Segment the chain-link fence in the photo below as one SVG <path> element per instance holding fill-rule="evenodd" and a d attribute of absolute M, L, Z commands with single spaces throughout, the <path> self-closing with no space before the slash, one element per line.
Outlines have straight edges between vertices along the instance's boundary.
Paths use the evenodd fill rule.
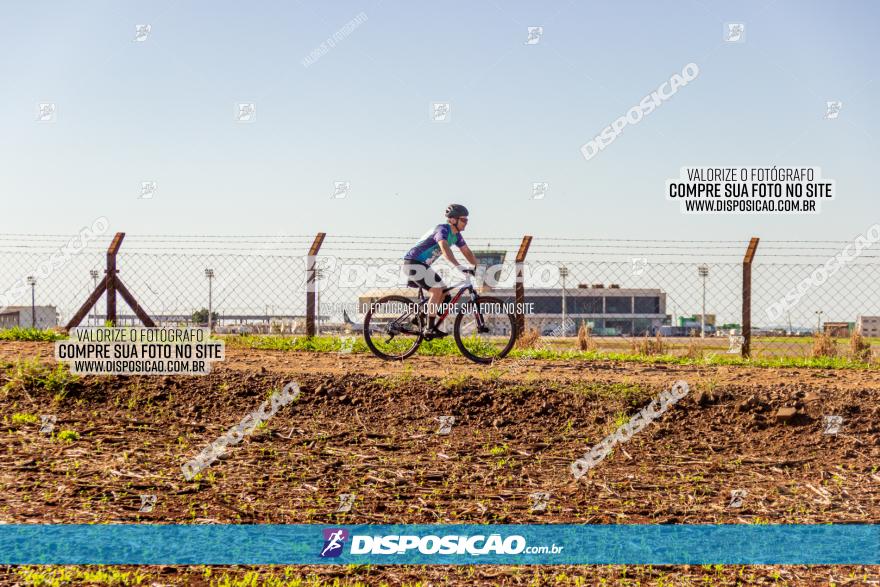
<path fill-rule="evenodd" d="M 315 236 L 128 236 L 117 257 L 118 277 L 157 324 L 193 324 L 211 322 L 217 332 L 306 334 L 309 327 L 309 296 L 313 296 L 315 334 L 329 334 L 356 331 L 368 303 L 393 292 L 415 297 L 416 291 L 405 286 L 400 260 L 417 237 L 363 237 L 327 235 L 316 255 L 309 257 Z M 748 241 L 621 240 L 534 238 L 519 268 L 527 305 L 525 324 L 553 346 L 571 347 L 580 330 L 589 329 L 590 344 L 600 351 L 661 353 L 677 355 L 740 354 L 743 342 L 743 261 Z M 751 354 L 752 358 L 829 356 L 870 359 L 870 345 L 880 343 L 880 301 L 875 294 L 880 262 L 871 240 L 853 241 L 764 241 L 759 244 L 751 270 Z M 99 235 L 72 252 L 67 235 L 0 235 L 0 327 L 29 326 L 35 316 L 38 326 L 65 326 L 104 276 L 107 249 L 112 235 Z M 469 245 L 482 261 L 477 280 L 481 290 L 514 302 L 520 237 L 468 238 Z M 81 325 L 102 324 L 107 318 L 103 299 L 83 317 Z M 459 280 L 460 275 L 441 258 L 433 266 L 450 284 Z M 135 314 L 120 300 L 116 324 L 140 324 Z"/>

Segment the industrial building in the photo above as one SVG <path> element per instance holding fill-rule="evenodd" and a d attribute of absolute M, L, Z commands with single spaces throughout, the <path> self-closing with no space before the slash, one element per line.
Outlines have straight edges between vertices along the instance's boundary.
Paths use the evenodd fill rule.
<path fill-rule="evenodd" d="M 858 316 L 856 324 L 856 329 L 864 336 L 871 336 L 873 337 L 880 336 L 880 316 Z"/>
<path fill-rule="evenodd" d="M 53 328 L 58 326 L 58 312 L 55 306 L 10 306 L 0 310 L 0 329 L 17 327 L 28 328 L 35 327 L 39 329 Z M 34 324 L 34 316 L 35 314 L 36 324 Z"/>
<path fill-rule="evenodd" d="M 850 336 L 855 327 L 855 323 L 849 322 L 829 322 L 823 322 L 823 332 L 829 336 L 837 338 L 842 338 Z"/>
<path fill-rule="evenodd" d="M 593 334 L 599 336 L 641 335 L 652 334 L 670 318 L 666 314 L 666 294 L 658 289 L 622 289 L 614 283 L 606 287 L 602 284 L 581 284 L 572 289 L 553 288 L 527 289 L 525 295 L 525 304 L 531 304 L 532 313 L 526 316 L 526 326 L 544 332 L 555 329 L 562 333 L 563 313 L 568 327 L 567 335 L 575 334 L 582 324 L 589 326 Z M 416 300 L 418 290 L 414 288 L 392 288 L 367 291 L 359 296 L 359 312 L 366 313 L 371 303 L 386 295 L 401 295 Z M 488 294 L 512 303 L 515 298 L 514 288 L 493 288 Z"/>

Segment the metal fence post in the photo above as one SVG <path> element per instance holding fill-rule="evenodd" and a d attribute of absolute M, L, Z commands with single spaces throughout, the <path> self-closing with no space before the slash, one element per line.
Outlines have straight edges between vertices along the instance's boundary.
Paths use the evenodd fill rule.
<path fill-rule="evenodd" d="M 306 328 L 307 336 L 315 336 L 316 332 L 315 322 L 316 300 L 315 292 L 316 270 L 316 257 L 321 247 L 327 233 L 319 232 L 316 236 L 310 248 L 307 259 L 306 274 Z"/>
<path fill-rule="evenodd" d="M 751 273 L 752 263 L 759 241 L 759 237 L 752 237 L 750 241 L 746 252 L 743 261 L 742 277 L 743 281 L 742 288 L 742 329 L 743 343 L 741 349 L 741 354 L 743 358 L 750 358 L 751 332 L 751 284 L 752 286 Z"/>
<path fill-rule="evenodd" d="M 532 236 L 526 234 L 523 238 L 515 259 L 516 268 L 515 296 L 516 308 L 515 321 L 517 331 L 516 336 L 517 340 L 525 331 L 525 321 L 524 316 L 521 310 L 524 306 L 524 288 L 523 265 L 532 240 Z"/>

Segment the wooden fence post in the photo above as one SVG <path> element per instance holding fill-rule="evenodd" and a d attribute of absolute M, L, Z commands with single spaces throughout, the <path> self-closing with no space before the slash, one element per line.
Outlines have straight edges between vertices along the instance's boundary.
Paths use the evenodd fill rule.
<path fill-rule="evenodd" d="M 315 322 L 316 300 L 315 292 L 316 282 L 316 258 L 326 235 L 324 232 L 319 232 L 316 236 L 310 248 L 307 259 L 306 274 L 306 326 L 307 336 L 315 336 L 316 332 Z"/>
<path fill-rule="evenodd" d="M 107 296 L 106 302 L 107 312 L 106 319 L 112 326 L 116 326 L 117 319 L 116 304 L 116 296 L 117 290 L 131 308 L 146 327 L 155 327 L 155 323 L 139 304 L 134 297 L 119 279 L 117 275 L 117 255 L 126 233 L 118 232 L 114 237 L 107 251 L 105 278 L 100 281 L 95 289 L 65 327 L 66 331 L 76 327 L 87 314 L 90 309 L 96 305 L 101 295 L 106 292 Z"/>
<path fill-rule="evenodd" d="M 106 321 L 110 323 L 110 326 L 116 326 L 117 319 L 116 304 L 117 264 L 117 255 L 126 233 L 116 233 L 107 252 L 106 285 Z"/>
<path fill-rule="evenodd" d="M 524 288 L 523 265 L 532 240 L 532 236 L 525 235 L 518 250 L 515 261 L 516 274 L 515 291 L 515 299 L 517 311 L 515 315 L 516 333 L 517 340 L 525 331 L 525 321 L 524 316 L 521 310 L 524 306 Z"/>
<path fill-rule="evenodd" d="M 759 237 L 752 237 L 750 241 L 743 260 L 742 279 L 743 279 L 742 290 L 742 335 L 744 339 L 741 349 L 741 354 L 743 358 L 750 358 L 751 336 L 751 301 L 752 281 L 751 276 L 752 262 L 756 252 L 759 241 Z"/>

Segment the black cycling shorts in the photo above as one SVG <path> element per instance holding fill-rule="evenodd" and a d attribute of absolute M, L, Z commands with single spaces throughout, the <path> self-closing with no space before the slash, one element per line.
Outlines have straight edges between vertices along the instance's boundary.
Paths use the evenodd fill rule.
<path fill-rule="evenodd" d="M 429 289 L 439 287 L 445 287 L 444 283 L 439 275 L 428 265 L 420 261 L 405 259 L 403 265 L 403 269 L 407 278 L 409 287 L 421 287 L 425 289 Z"/>

